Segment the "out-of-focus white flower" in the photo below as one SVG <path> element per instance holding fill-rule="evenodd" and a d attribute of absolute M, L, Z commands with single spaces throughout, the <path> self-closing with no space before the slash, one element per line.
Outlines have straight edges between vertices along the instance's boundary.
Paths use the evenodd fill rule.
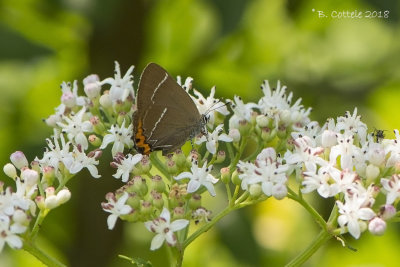
<path fill-rule="evenodd" d="M 171 222 L 170 217 L 170 213 L 165 207 L 161 213 L 159 218 L 149 221 L 145 222 L 145 227 L 150 231 L 157 234 L 152 240 L 150 249 L 153 250 L 159 249 L 165 240 L 169 246 L 175 246 L 177 239 L 174 232 L 178 231 L 186 227 L 189 223 L 189 221 L 184 219 L 179 219 Z"/>

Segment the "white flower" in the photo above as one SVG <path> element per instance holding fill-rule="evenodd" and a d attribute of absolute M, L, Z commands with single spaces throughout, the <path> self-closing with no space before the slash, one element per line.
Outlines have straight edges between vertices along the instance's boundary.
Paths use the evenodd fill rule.
<path fill-rule="evenodd" d="M 213 154 L 215 154 L 217 150 L 218 141 L 231 142 L 232 142 L 233 139 L 224 133 L 220 134 L 223 130 L 223 126 L 222 124 L 217 126 L 211 134 L 209 132 L 207 137 L 203 135 L 201 138 L 196 141 L 196 144 L 200 144 L 204 142 L 206 142 L 206 147 L 209 152 Z"/>
<path fill-rule="evenodd" d="M 136 164 L 142 160 L 142 154 L 138 154 L 132 155 L 133 154 L 128 154 L 126 158 L 123 159 L 120 163 L 116 163 L 117 167 L 117 172 L 112 176 L 118 179 L 122 176 L 122 182 L 127 182 L 129 178 L 129 176 Z"/>
<path fill-rule="evenodd" d="M 134 97 L 133 84 L 132 76 L 131 74 L 135 66 L 131 66 L 123 77 L 121 77 L 121 73 L 119 64 L 115 60 L 115 74 L 114 78 L 108 78 L 102 81 L 100 85 L 106 84 L 110 84 L 111 86 L 109 93 L 112 103 L 114 104 L 118 101 L 122 101 L 122 102 L 126 100 L 128 96 Z"/>
<path fill-rule="evenodd" d="M 258 105 L 262 113 L 274 119 L 276 123 L 276 128 L 281 120 L 285 125 L 290 125 L 299 123 L 301 125 L 305 125 L 310 121 L 308 117 L 311 111 L 311 108 L 305 109 L 301 104 L 301 97 L 291 106 L 291 104 L 293 95 L 292 91 L 286 98 L 286 86 L 281 86 L 280 81 L 277 82 L 277 89 L 271 89 L 267 80 L 260 86 L 263 91 L 264 95 L 259 101 Z"/>
<path fill-rule="evenodd" d="M 293 139 L 301 138 L 301 137 L 305 136 L 309 137 L 312 142 L 312 147 L 321 146 L 321 141 L 323 129 L 319 126 L 319 123 L 315 121 L 312 121 L 298 131 L 296 132 L 292 132 L 291 136 L 292 134 Z"/>
<path fill-rule="evenodd" d="M 331 148 L 330 157 L 330 163 L 336 163 L 336 159 L 340 154 L 340 166 L 342 170 L 347 169 L 352 170 L 354 165 L 353 158 L 359 159 L 364 156 L 359 147 L 358 147 L 353 144 L 354 136 L 352 132 L 347 131 L 345 134 L 337 134 L 337 138 L 338 144 Z"/>
<path fill-rule="evenodd" d="M 336 131 L 339 132 L 344 131 L 346 134 L 346 132 L 350 132 L 358 136 L 359 140 L 362 145 L 365 143 L 367 135 L 367 125 L 360 121 L 361 117 L 361 116 L 357 114 L 357 108 L 355 108 L 352 116 L 348 110 L 345 114 L 345 116 L 337 117 Z"/>
<path fill-rule="evenodd" d="M 92 132 L 92 124 L 88 121 L 82 121 L 84 115 L 86 111 L 85 107 L 84 106 L 77 114 L 74 115 L 70 114 L 71 118 L 67 117 L 64 117 L 65 123 L 60 122 L 56 124 L 62 127 L 62 132 L 67 134 L 69 140 L 74 140 L 76 144 L 80 144 L 83 148 L 85 151 L 88 147 L 88 142 L 86 137 L 84 133 L 87 132 Z"/>
<path fill-rule="evenodd" d="M 396 199 L 400 197 L 400 176 L 397 174 L 393 174 L 390 180 L 385 178 L 383 178 L 381 179 L 381 183 L 386 193 L 386 204 L 390 204 L 394 203 Z"/>
<path fill-rule="evenodd" d="M 340 192 L 340 187 L 331 176 L 340 176 L 341 171 L 337 169 L 331 164 L 327 163 L 326 165 L 321 167 L 317 170 L 317 169 L 313 167 L 309 169 L 303 173 L 304 177 L 302 184 L 303 188 L 301 190 L 302 193 L 309 193 L 315 190 L 324 198 L 332 197 Z"/>
<path fill-rule="evenodd" d="M 83 150 L 79 147 L 74 147 L 72 154 L 72 156 L 71 161 L 66 164 L 67 169 L 68 169 L 71 174 L 75 174 L 82 170 L 83 168 L 87 168 L 92 176 L 96 178 L 102 177 L 98 173 L 97 167 L 94 165 L 98 165 L 99 161 L 95 160 L 100 152 L 94 152 L 94 154 L 90 156 L 86 155 Z"/>
<path fill-rule="evenodd" d="M 177 179 L 175 180 L 180 180 L 185 178 L 189 178 L 190 180 L 187 187 L 187 192 L 190 193 L 196 192 L 200 187 L 202 184 L 209 191 L 210 195 L 214 196 L 216 195 L 215 190 L 213 184 L 214 184 L 219 181 L 213 176 L 210 173 L 212 169 L 212 165 L 211 164 L 208 168 L 207 166 L 207 162 L 206 161 L 200 169 L 198 165 L 197 161 L 193 163 L 191 168 L 191 172 L 184 172 L 173 178 Z"/>
<path fill-rule="evenodd" d="M 54 129 L 53 140 L 47 137 L 46 141 L 50 150 L 46 149 L 43 155 L 43 159 L 34 158 L 41 164 L 42 168 L 45 166 L 50 166 L 54 168 L 56 176 L 59 178 L 60 174 L 59 167 L 61 162 L 66 165 L 73 160 L 71 152 L 69 151 L 71 142 L 65 142 L 64 136 Z M 59 144 L 59 137 L 61 142 Z"/>
<path fill-rule="evenodd" d="M 225 116 L 229 114 L 229 112 L 227 108 L 227 105 L 217 99 L 214 98 L 215 92 L 215 87 L 212 87 L 210 94 L 206 99 L 201 93 L 196 90 L 193 90 L 193 93 L 198 97 L 196 98 L 191 96 L 191 97 L 195 103 L 201 115 L 202 114 L 207 114 L 209 115 L 209 119 L 208 121 L 209 125 L 214 125 L 215 119 L 215 113 L 213 112 L 218 112 L 223 115 Z"/>
<path fill-rule="evenodd" d="M 164 207 L 161 213 L 160 217 L 154 220 L 145 222 L 145 227 L 150 231 L 157 234 L 152 240 L 150 249 L 153 250 L 159 249 L 165 240 L 170 246 L 175 246 L 177 239 L 173 232 L 178 231 L 186 227 L 189 223 L 189 221 L 184 219 L 180 219 L 170 222 L 170 212 Z"/>
<path fill-rule="evenodd" d="M 234 112 L 232 116 L 229 120 L 229 129 L 234 128 L 238 129 L 239 127 L 239 121 L 244 120 L 250 122 L 251 116 L 253 109 L 258 107 L 258 105 L 254 103 L 247 103 L 245 104 L 242 99 L 238 96 L 234 96 L 234 101 L 236 102 L 231 104 L 231 107 Z"/>
<path fill-rule="evenodd" d="M 103 210 L 107 212 L 112 213 L 108 216 L 107 221 L 108 229 L 113 229 L 115 225 L 117 219 L 120 215 L 124 215 L 128 214 L 133 210 L 130 206 L 125 204 L 128 199 L 129 195 L 126 191 L 122 196 L 121 195 L 117 201 L 115 197 L 112 193 L 107 194 L 106 198 L 108 201 L 108 203 L 103 202 L 102 205 Z"/>
<path fill-rule="evenodd" d="M 396 139 L 392 140 L 383 140 L 386 141 L 384 145 L 385 149 L 385 153 L 388 155 L 390 155 L 388 159 L 387 160 L 386 166 L 389 167 L 395 166 L 399 161 L 400 163 L 400 135 L 398 130 L 396 129 L 395 128 L 394 132 Z"/>
<path fill-rule="evenodd" d="M 364 200 L 365 199 L 356 195 L 350 198 L 345 196 L 345 204 L 340 201 L 335 201 L 339 209 L 339 213 L 341 214 L 338 218 L 338 222 L 341 227 L 347 226 L 349 232 L 354 238 L 358 239 L 361 233 L 360 224 L 359 220 L 367 221 L 376 216 L 373 210 L 367 207 L 363 207 Z"/>
<path fill-rule="evenodd" d="M 254 164 L 240 161 L 237 165 L 240 171 L 239 177 L 242 181 L 241 186 L 243 190 L 248 190 L 250 185 L 260 183 L 263 193 L 268 196 L 273 196 L 278 199 L 282 199 L 283 197 L 287 195 L 287 190 L 286 185 L 287 177 L 286 172 L 288 169 L 288 165 L 283 165 L 276 161 L 276 151 L 272 148 L 267 148 L 262 151 L 258 156 Z"/>
<path fill-rule="evenodd" d="M 16 223 L 9 225 L 10 223 L 8 217 L 6 217 L 2 216 L 0 220 L 0 252 L 1 252 L 6 242 L 11 248 L 18 249 L 22 248 L 23 244 L 22 240 L 21 239 L 18 235 L 23 233 L 26 231 L 27 227 L 21 225 Z"/>
<path fill-rule="evenodd" d="M 77 80 L 75 80 L 73 84 L 73 87 L 71 91 L 71 84 L 69 81 L 68 83 L 64 82 L 61 85 L 62 92 L 61 101 L 65 106 L 65 107 L 72 108 L 76 106 L 84 106 L 86 102 L 86 98 L 82 96 L 78 96 L 77 91 L 78 93 L 78 87 Z"/>
<path fill-rule="evenodd" d="M 316 169 L 316 164 L 320 165 L 324 165 L 325 161 L 320 156 L 324 150 L 322 147 L 312 147 L 314 142 L 311 138 L 307 136 L 302 136 L 304 137 L 298 138 L 294 141 L 295 150 L 294 154 L 289 150 L 285 153 L 284 158 L 287 164 L 301 166 L 304 164 L 306 169 L 309 170 L 309 169 L 314 170 Z"/>
<path fill-rule="evenodd" d="M 83 79 L 84 89 L 85 92 L 87 96 L 91 99 L 98 97 L 100 94 L 101 88 L 101 84 L 99 80 L 99 76 L 95 74 L 92 74 Z"/>
<path fill-rule="evenodd" d="M 124 147 L 126 144 L 128 148 L 133 146 L 133 142 L 131 138 L 132 134 L 132 124 L 130 124 L 126 129 L 125 126 L 125 120 L 124 120 L 120 128 L 118 125 L 112 125 L 110 130 L 108 131 L 111 133 L 104 136 L 102 144 L 99 149 L 104 149 L 110 143 L 114 142 L 112 149 L 112 156 L 113 156 L 117 155 L 115 154 L 119 152 L 123 153 Z"/>

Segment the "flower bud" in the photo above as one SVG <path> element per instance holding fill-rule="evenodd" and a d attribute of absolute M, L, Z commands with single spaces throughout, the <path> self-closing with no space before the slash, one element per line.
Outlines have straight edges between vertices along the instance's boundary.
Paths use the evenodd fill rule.
<path fill-rule="evenodd" d="M 147 201 L 143 201 L 141 204 L 141 208 L 140 212 L 144 215 L 150 215 L 152 213 L 153 207 L 151 203 L 152 202 Z"/>
<path fill-rule="evenodd" d="M 133 192 L 128 194 L 130 195 L 129 196 L 126 202 L 126 204 L 133 208 L 134 209 L 139 209 L 141 205 L 141 200 L 138 194 L 137 194 Z"/>
<path fill-rule="evenodd" d="M 55 171 L 54 167 L 50 166 L 44 166 L 42 169 L 43 176 L 44 182 L 48 185 L 46 186 L 51 186 L 53 184 L 55 177 Z"/>
<path fill-rule="evenodd" d="M 255 199 L 259 197 L 262 193 L 262 189 L 260 184 L 252 184 L 249 186 L 249 190 L 250 196 L 254 198 Z"/>
<path fill-rule="evenodd" d="M 73 108 L 76 104 L 76 98 L 72 92 L 70 91 L 66 91 L 68 92 L 63 93 L 61 97 L 61 101 L 65 106 L 69 108 Z"/>
<path fill-rule="evenodd" d="M 24 181 L 28 188 L 30 188 L 35 185 L 37 184 L 39 176 L 38 172 L 30 169 L 24 169 L 21 173 L 21 179 Z"/>
<path fill-rule="evenodd" d="M 235 128 L 231 128 L 229 131 L 229 132 L 228 136 L 232 138 L 233 140 L 233 142 L 239 142 L 240 140 L 240 132 L 239 130 Z"/>
<path fill-rule="evenodd" d="M 379 236 L 383 235 L 386 229 L 386 222 L 380 218 L 379 217 L 375 217 L 369 222 L 368 226 L 368 230 L 373 234 Z"/>
<path fill-rule="evenodd" d="M 174 160 L 175 162 L 178 167 L 179 168 L 183 168 L 185 166 L 186 162 L 186 157 L 184 153 L 183 153 L 181 149 L 177 149 L 173 155 L 172 158 L 173 162 Z"/>
<path fill-rule="evenodd" d="M 135 192 L 139 194 L 139 196 L 143 196 L 147 194 L 148 190 L 147 183 L 146 185 L 146 180 L 144 179 L 140 176 L 134 176 L 132 180 L 133 184 L 133 192 Z"/>
<path fill-rule="evenodd" d="M 185 211 L 183 207 L 175 207 L 173 211 L 172 215 L 174 219 L 183 219 L 185 215 Z"/>
<path fill-rule="evenodd" d="M 271 123 L 271 119 L 267 116 L 263 115 L 258 115 L 256 118 L 256 123 L 258 127 L 262 128 L 269 127 L 270 123 Z"/>
<path fill-rule="evenodd" d="M 335 145 L 336 145 L 337 141 L 337 137 L 335 132 L 328 130 L 326 130 L 322 133 L 321 140 L 322 147 L 327 148 L 331 147 Z"/>
<path fill-rule="evenodd" d="M 95 74 L 92 74 L 83 79 L 84 89 L 85 94 L 90 98 L 88 99 L 93 99 L 99 96 L 100 94 L 101 89 L 101 85 L 99 80 L 99 76 Z"/>
<path fill-rule="evenodd" d="M 225 158 L 226 160 L 226 155 L 225 151 L 221 150 L 217 152 L 217 156 L 215 162 L 216 164 L 224 162 Z"/>
<path fill-rule="evenodd" d="M 288 134 L 288 130 L 287 132 L 288 128 L 284 125 L 283 124 L 278 127 L 277 136 L 281 139 L 286 139 Z"/>
<path fill-rule="evenodd" d="M 247 136 L 249 133 L 251 129 L 251 124 L 245 120 L 240 120 L 239 122 L 239 126 L 238 128 L 241 136 Z"/>
<path fill-rule="evenodd" d="M 152 203 L 154 207 L 160 210 L 162 209 L 164 205 L 164 201 L 162 197 L 162 194 L 154 190 L 150 193 Z"/>
<path fill-rule="evenodd" d="M 370 145 L 370 149 L 368 151 L 368 159 L 370 163 L 376 165 L 376 166 L 380 166 L 384 163 L 385 159 L 386 156 L 385 151 L 382 145 L 378 143 L 373 143 Z"/>
<path fill-rule="evenodd" d="M 391 219 L 392 218 L 396 215 L 396 210 L 394 206 L 390 204 L 386 204 L 380 208 L 380 212 L 382 219 L 387 220 Z"/>
<path fill-rule="evenodd" d="M 171 174 L 173 174 L 177 173 L 178 169 L 178 168 L 174 160 L 170 159 L 167 159 L 166 164 L 167 171 Z"/>
<path fill-rule="evenodd" d="M 380 169 L 376 166 L 373 164 L 369 164 L 366 168 L 366 172 L 367 184 L 371 184 L 379 175 L 380 173 Z"/>
<path fill-rule="evenodd" d="M 139 221 L 140 217 L 140 212 L 138 210 L 134 209 L 132 209 L 130 213 L 123 215 L 121 215 L 119 216 L 121 220 L 124 220 L 130 222 L 135 222 Z"/>
<path fill-rule="evenodd" d="M 58 206 L 57 197 L 54 195 L 52 195 L 45 198 L 45 208 L 48 209 L 53 209 L 57 207 Z"/>
<path fill-rule="evenodd" d="M 224 184 L 228 184 L 230 181 L 230 168 L 228 167 L 224 167 L 223 169 L 222 167 L 220 171 L 221 175 L 221 180 Z"/>
<path fill-rule="evenodd" d="M 261 137 L 263 141 L 267 142 L 267 143 L 271 141 L 275 138 L 277 134 L 277 130 L 275 128 L 273 129 L 266 127 L 261 129 Z"/>
<path fill-rule="evenodd" d="M 16 168 L 21 169 L 24 167 L 28 167 L 28 163 L 27 159 L 24 154 L 24 153 L 20 151 L 15 151 L 17 152 L 12 153 L 10 157 L 11 162 L 13 163 Z"/>
<path fill-rule="evenodd" d="M 123 111 L 122 111 L 118 113 L 117 120 L 118 125 L 122 125 L 123 122 L 125 122 L 125 125 L 129 125 L 131 122 L 131 116 L 129 116 L 127 112 Z"/>
<path fill-rule="evenodd" d="M 287 193 L 288 193 L 287 188 L 285 185 L 286 184 L 277 184 L 272 187 L 272 195 L 278 200 L 280 200 L 286 197 Z"/>
<path fill-rule="evenodd" d="M 164 181 L 163 181 L 161 176 L 157 175 L 156 175 L 151 178 L 151 183 L 150 185 L 151 189 L 156 191 L 160 193 L 164 192 L 165 190 L 165 185 Z"/>
<path fill-rule="evenodd" d="M 14 165 L 10 163 L 6 163 L 8 164 L 4 165 L 3 170 L 6 175 L 13 179 L 15 179 L 17 177 L 17 173 L 16 169 Z"/>
<path fill-rule="evenodd" d="M 63 189 L 59 191 L 56 196 L 57 204 L 60 205 L 66 203 L 71 197 L 71 192 L 67 189 Z"/>
<path fill-rule="evenodd" d="M 103 123 L 99 118 L 98 116 L 91 116 L 89 120 L 92 126 L 94 133 L 99 134 L 97 135 L 102 135 L 106 132 L 106 128 Z"/>
<path fill-rule="evenodd" d="M 99 147 L 102 143 L 102 140 L 100 138 L 93 134 L 92 134 L 88 136 L 88 139 L 89 143 L 95 147 Z"/>
<path fill-rule="evenodd" d="M 55 188 L 51 186 L 52 187 L 48 187 L 45 189 L 46 197 L 47 199 L 47 197 L 55 195 Z"/>
<path fill-rule="evenodd" d="M 35 198 L 35 202 L 37 206 L 40 210 L 44 210 L 46 208 L 45 205 L 45 198 L 42 196 L 38 196 Z"/>
<path fill-rule="evenodd" d="M 109 94 L 109 91 L 105 91 L 100 97 L 99 101 L 100 105 L 106 109 L 111 109 L 112 107 L 112 102 L 111 98 Z"/>
<path fill-rule="evenodd" d="M 233 184 L 236 185 L 240 185 L 242 181 L 241 180 L 237 171 L 236 169 L 232 174 L 232 175 L 231 179 Z"/>
<path fill-rule="evenodd" d="M 194 210 L 200 207 L 201 205 L 201 195 L 196 193 L 193 193 L 189 201 L 189 208 L 193 210 Z"/>

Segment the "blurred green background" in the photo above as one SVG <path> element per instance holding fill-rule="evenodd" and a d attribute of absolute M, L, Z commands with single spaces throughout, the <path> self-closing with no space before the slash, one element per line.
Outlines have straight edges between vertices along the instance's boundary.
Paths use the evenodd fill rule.
<path fill-rule="evenodd" d="M 385 129 L 388 136 L 393 128 L 400 128 L 400 21 L 400 1 L 390 0 L 288 0 L 284 1 L 252 0 L 167 0 L 161 1 L 131 0 L 1 0 L 0 8 L 0 164 L 7 164 L 10 153 L 20 149 L 26 152 L 29 160 L 42 153 L 46 138 L 52 131 L 42 122 L 60 102 L 61 91 L 59 86 L 62 81 L 82 80 L 87 74 L 98 73 L 101 79 L 113 76 L 115 59 L 120 62 L 123 74 L 131 65 L 135 65 L 135 84 L 145 64 L 151 61 L 159 63 L 173 75 L 193 76 L 196 88 L 207 94 L 212 86 L 217 85 L 217 96 L 229 98 L 240 94 L 246 101 L 256 101 L 262 95 L 259 86 L 266 78 L 274 85 L 279 79 L 294 93 L 295 99 L 302 96 L 304 105 L 313 107 L 312 119 L 324 122 L 326 118 L 340 115 L 356 106 L 370 128 Z M 116 229 L 109 231 L 106 226 L 106 214 L 100 206 L 105 194 L 122 185 L 111 176 L 112 172 L 104 163 L 101 179 L 93 179 L 85 172 L 68 183 L 73 195 L 71 201 L 51 212 L 42 227 L 39 242 L 41 247 L 70 266 L 132 266 L 117 257 L 117 253 L 153 260 L 154 266 L 165 266 L 166 251 L 149 252 L 151 236 L 142 226 L 118 223 Z M 263 204 L 232 214 L 219 223 L 217 227 L 200 238 L 187 249 L 184 266 L 282 266 L 309 244 L 319 229 L 303 209 L 290 200 L 280 201 L 269 200 Z M 399 261 L 400 228 L 392 223 L 384 237 L 374 237 L 367 233 L 358 241 L 348 237 L 349 244 L 359 251 L 354 252 L 341 246 L 338 241 L 332 240 L 307 262 L 306 266 L 397 266 Z M 27 253 L 6 248 L 0 256 L 0 266 L 43 266 Z M 389 18 L 318 18 L 317 11 L 344 11 L 389 11 Z M 225 202 L 222 190 L 217 198 L 204 200 L 215 209 L 220 208 Z M 331 203 L 315 198 L 315 206 L 327 217 Z M 105 154 L 102 159 L 105 164 L 109 159 Z"/>

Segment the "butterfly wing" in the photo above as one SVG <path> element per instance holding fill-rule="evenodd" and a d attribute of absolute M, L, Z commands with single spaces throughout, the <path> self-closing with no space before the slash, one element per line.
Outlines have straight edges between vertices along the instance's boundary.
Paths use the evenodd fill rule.
<path fill-rule="evenodd" d="M 135 133 L 141 130 L 146 141 L 150 145 L 152 150 L 163 150 L 163 154 L 169 153 L 184 144 L 189 137 L 194 135 L 193 133 L 200 131 L 199 122 L 201 125 L 201 116 L 196 106 L 193 101 L 183 88 L 160 66 L 154 63 L 149 63 L 143 72 L 140 80 L 137 98 L 137 111 L 134 116 Z M 141 123 L 141 129 L 138 128 L 139 122 Z"/>

